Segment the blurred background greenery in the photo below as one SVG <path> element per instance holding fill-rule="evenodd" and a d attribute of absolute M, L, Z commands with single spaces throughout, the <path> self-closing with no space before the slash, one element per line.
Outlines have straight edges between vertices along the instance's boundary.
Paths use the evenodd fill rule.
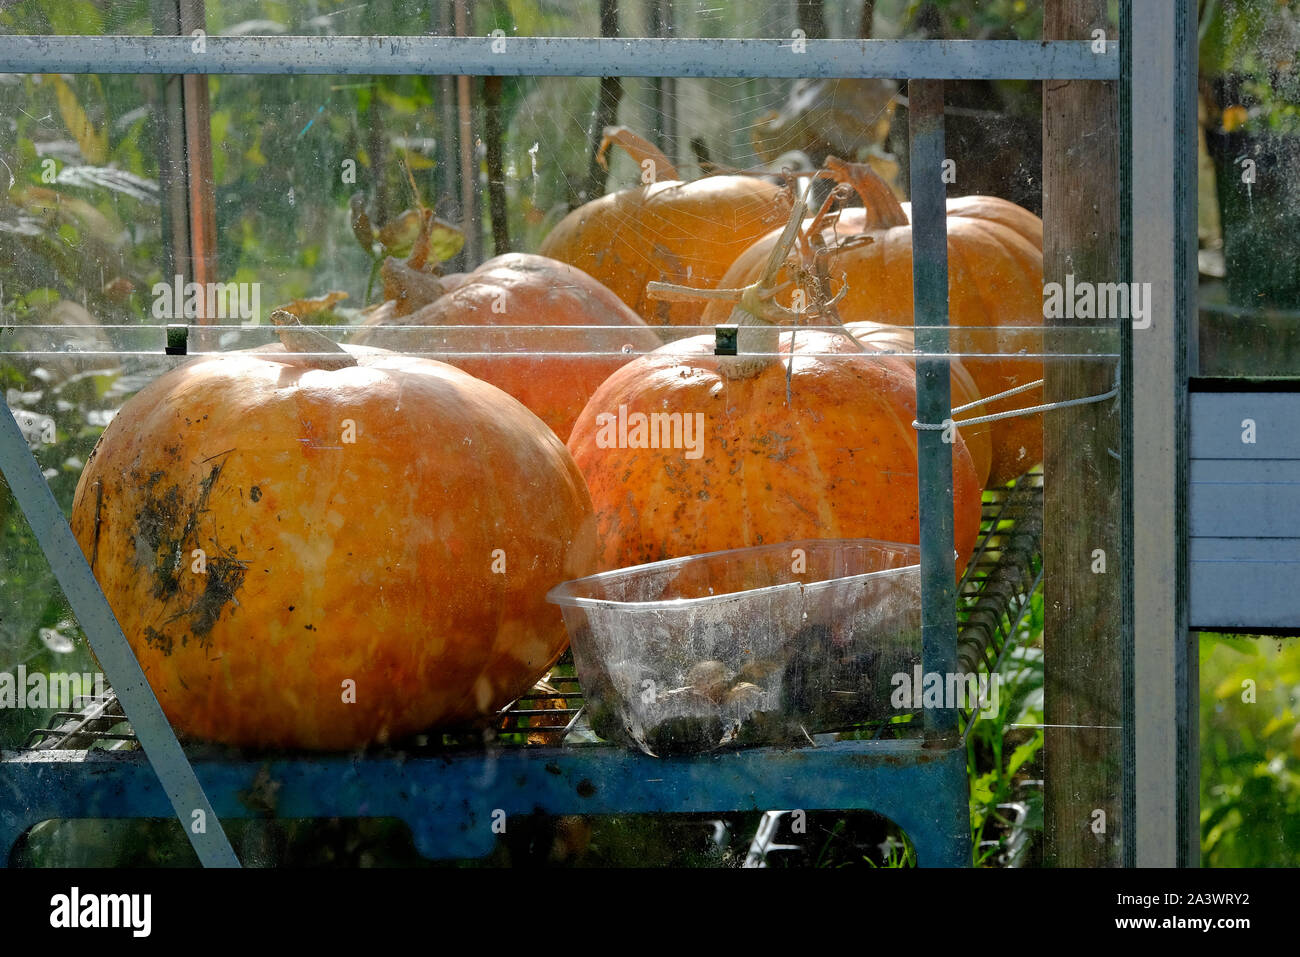
<path fill-rule="evenodd" d="M 1200 642 L 1201 816 L 1203 863 L 1207 866 L 1236 867 L 1294 867 L 1300 864 L 1300 688 L 1300 640 L 1265 637 L 1256 638 L 1203 634 Z"/>

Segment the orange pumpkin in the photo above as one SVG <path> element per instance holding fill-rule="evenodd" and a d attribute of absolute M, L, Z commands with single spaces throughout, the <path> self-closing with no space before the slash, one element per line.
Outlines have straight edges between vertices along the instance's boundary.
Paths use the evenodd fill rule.
<path fill-rule="evenodd" d="M 719 175 L 688 182 L 672 179 L 607 194 L 572 211 L 547 235 L 538 252 L 579 267 L 612 290 L 626 304 L 651 325 L 699 325 L 703 302 L 651 302 L 644 293 L 648 281 L 665 281 L 700 287 L 712 287 L 741 252 L 788 217 L 791 202 L 784 188 L 760 179 L 741 175 Z"/>
<path fill-rule="evenodd" d="M 962 360 L 982 396 L 987 397 L 1043 378 L 1042 361 L 1013 357 L 1018 351 L 1039 351 L 1042 342 L 1016 328 L 1042 326 L 1042 224 L 1037 215 L 998 197 L 967 196 L 947 202 L 950 325 L 991 328 L 967 331 L 962 342 L 953 343 L 959 351 L 989 353 L 995 358 L 969 357 Z M 908 204 L 900 204 L 884 182 L 864 164 L 846 164 L 831 158 L 827 167 L 858 190 L 865 208 L 844 210 L 834 228 L 834 236 L 842 239 L 862 233 L 874 240 L 845 250 L 829 260 L 832 292 L 839 293 L 842 276 L 847 276 L 847 292 L 837 305 L 840 319 L 847 324 L 864 320 L 911 327 L 913 320 L 912 243 Z M 1002 485 L 1042 460 L 1042 415 L 1006 418 L 991 423 L 992 455 L 989 485 Z M 742 287 L 759 276 L 780 232 L 775 230 L 739 256 L 719 282 L 720 287 Z M 990 414 L 1043 403 L 1042 386 L 986 405 Z M 727 321 L 728 307 L 713 302 L 701 317 L 704 325 Z M 828 227 L 823 236 L 830 245 L 833 234 Z"/>
<path fill-rule="evenodd" d="M 845 328 L 866 351 L 905 354 L 915 351 L 913 329 L 880 323 L 863 321 L 848 324 Z M 979 485 L 985 487 L 990 472 L 992 457 L 991 423 L 980 423 L 959 428 L 972 456 Z M 950 382 L 951 404 L 954 408 L 978 402 L 981 396 L 973 379 L 960 360 L 950 360 Z M 957 420 L 973 418 L 987 414 L 983 403 L 976 407 L 956 416 Z M 907 359 L 908 364 L 914 369 L 913 360 Z"/>
<path fill-rule="evenodd" d="M 432 351 L 432 336 L 419 330 L 381 330 L 390 325 L 437 326 L 579 326 L 587 329 L 557 330 L 554 335 L 505 331 L 491 340 L 495 349 L 508 353 L 521 346 L 519 356 L 449 359 L 455 366 L 508 392 L 539 416 L 564 441 L 580 411 L 603 380 L 637 353 L 655 349 L 660 338 L 609 290 L 576 267 L 538 255 L 514 253 L 489 259 L 436 300 L 407 316 L 382 315 L 364 323 L 354 342 L 410 352 Z M 529 347 L 576 355 L 528 355 Z"/>
<path fill-rule="evenodd" d="M 537 417 L 502 391 L 443 363 L 357 348 L 318 360 L 277 348 L 199 359 L 162 375 L 125 404 L 105 431 L 80 477 L 71 526 L 170 721 L 183 733 L 234 745 L 350 749 L 490 714 L 529 688 L 552 665 L 567 643 L 561 616 L 543 599 L 549 587 L 592 570 L 595 550 L 593 516 L 583 480 L 563 446 Z"/>
<path fill-rule="evenodd" d="M 383 262 L 380 275 L 383 280 L 384 304 L 389 312 L 396 316 L 403 317 L 432 302 L 463 284 L 469 274 L 457 273 L 438 275 L 415 269 L 397 259 L 390 257 Z"/>
<path fill-rule="evenodd" d="M 667 345 L 620 368 L 597 391 L 574 427 L 568 445 L 588 484 L 596 511 L 603 569 L 701 553 L 806 538 L 868 537 L 898 542 L 918 542 L 918 498 L 914 376 L 905 361 L 872 354 L 819 356 L 844 351 L 846 339 L 836 334 L 806 330 L 797 333 L 787 401 L 787 367 L 785 359 L 713 356 L 713 337 L 695 337 Z M 953 445 L 955 542 L 960 570 L 971 556 L 979 529 L 981 490 L 970 454 L 959 435 Z"/>
<path fill-rule="evenodd" d="M 449 273 L 438 277 L 443 289 L 445 293 L 451 292 L 465 284 L 471 274 L 469 273 Z"/>

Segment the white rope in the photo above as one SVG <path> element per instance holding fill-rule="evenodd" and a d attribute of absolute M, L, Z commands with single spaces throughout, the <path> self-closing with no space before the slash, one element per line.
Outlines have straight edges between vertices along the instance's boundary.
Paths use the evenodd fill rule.
<path fill-rule="evenodd" d="M 1024 385 L 1013 388 L 986 398 L 981 398 L 953 409 L 954 414 L 972 409 L 981 405 L 1014 395 L 1028 391 L 1045 384 L 1045 379 L 1039 379 Z"/>
<path fill-rule="evenodd" d="M 1057 409 L 1105 401 L 1118 395 L 1121 390 L 1117 381 L 1115 386 L 1106 393 L 1074 399 L 1066 400 L 960 420 L 947 420 L 942 424 L 924 423 L 914 420 L 912 426 L 919 430 L 944 430 L 952 426 L 960 427 L 991 422 L 1009 418 L 1036 414 Z M 1045 380 L 1038 380 L 953 409 L 953 414 L 1015 394 L 1027 391 L 1043 384 Z"/>

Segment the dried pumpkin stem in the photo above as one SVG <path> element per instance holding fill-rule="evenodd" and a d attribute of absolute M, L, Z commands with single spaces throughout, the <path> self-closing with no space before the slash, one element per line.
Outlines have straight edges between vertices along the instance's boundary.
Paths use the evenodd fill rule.
<path fill-rule="evenodd" d="M 732 289 L 728 288 L 716 289 L 690 287 L 659 281 L 650 281 L 646 287 L 647 298 L 659 301 L 680 302 L 706 300 L 737 301 L 746 292 L 744 288 Z"/>
<path fill-rule="evenodd" d="M 619 145 L 637 164 L 643 166 L 647 159 L 653 164 L 656 182 L 682 179 L 678 170 L 668 157 L 655 145 L 625 126 L 613 126 L 604 128 L 602 140 L 595 157 L 597 163 L 604 169 L 608 169 L 606 155 L 610 144 Z"/>
<path fill-rule="evenodd" d="M 771 250 L 760 279 L 740 289 L 722 289 L 706 290 L 671 283 L 653 282 L 647 284 L 647 298 L 685 301 L 705 299 L 736 302 L 729 317 L 730 323 L 738 326 L 737 355 L 722 358 L 719 368 L 728 378 L 736 379 L 752 377 L 774 362 L 779 361 L 780 325 L 796 323 L 800 315 L 771 301 L 775 291 L 789 284 L 776 282 L 798 236 L 807 207 L 801 200 L 796 200 L 787 223 L 776 243 Z"/>
<path fill-rule="evenodd" d="M 397 301 L 397 315 L 407 315 L 420 306 L 435 301 L 446 292 L 438 276 L 413 268 L 408 264 L 392 257 L 386 257 L 380 268 L 380 275 L 383 281 L 384 299 Z"/>
<path fill-rule="evenodd" d="M 802 222 L 807 210 L 806 204 L 801 200 L 796 200 L 789 219 L 775 245 L 769 255 L 764 272 L 759 282 L 764 288 L 773 285 L 791 250 L 798 236 Z"/>
<path fill-rule="evenodd" d="M 909 220 L 900 203 L 889 186 L 868 164 L 847 162 L 831 155 L 825 162 L 825 174 L 840 183 L 850 185 L 862 200 L 866 214 L 866 226 L 870 229 L 881 229 L 907 225 Z"/>
<path fill-rule="evenodd" d="M 418 208 L 418 213 L 420 217 L 420 227 L 407 260 L 407 264 L 412 270 L 421 271 L 425 269 L 430 253 L 433 222 L 433 212 L 421 203 Z"/>
<path fill-rule="evenodd" d="M 276 309 L 271 314 L 270 319 L 286 352 L 301 355 L 301 363 L 315 368 L 328 370 L 339 369 L 358 365 L 357 360 L 337 343 L 315 330 L 303 325 L 295 315 L 283 309 Z"/>
<path fill-rule="evenodd" d="M 798 238 L 801 252 L 806 262 L 811 262 L 814 258 L 813 244 L 821 245 L 821 231 L 829 225 L 833 225 L 838 215 L 838 210 L 832 213 L 832 206 L 843 200 L 845 187 L 841 184 L 832 189 L 827 195 L 818 211 L 812 218 L 807 228 L 801 231 Z"/>

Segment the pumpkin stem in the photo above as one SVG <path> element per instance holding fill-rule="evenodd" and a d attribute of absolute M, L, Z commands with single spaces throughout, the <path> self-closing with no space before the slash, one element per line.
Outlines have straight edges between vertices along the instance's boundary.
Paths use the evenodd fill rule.
<path fill-rule="evenodd" d="M 655 182 L 681 179 L 679 172 L 669 158 L 651 142 L 624 126 L 609 126 L 604 129 L 602 139 L 596 155 L 596 161 L 604 169 L 608 169 L 606 154 L 611 144 L 620 146 L 637 164 L 643 166 L 646 160 L 651 160 L 654 166 Z"/>
<path fill-rule="evenodd" d="M 750 378 L 774 362 L 779 361 L 780 326 L 799 322 L 800 313 L 781 306 L 772 300 L 776 292 L 789 286 L 790 282 L 778 283 L 779 275 L 797 239 L 807 207 L 800 199 L 794 203 L 790 217 L 778 240 L 771 250 L 763 272 L 758 280 L 740 289 L 703 289 L 662 282 L 649 282 L 646 288 L 647 298 L 677 301 L 708 299 L 736 302 L 728 321 L 738 327 L 736 357 L 722 357 L 718 368 L 731 379 Z"/>
<path fill-rule="evenodd" d="M 433 212 L 424 205 L 405 154 L 403 152 L 401 159 L 408 185 L 420 219 L 420 224 L 416 239 L 408 256 L 407 263 L 414 270 L 421 271 L 425 269 L 430 250 L 430 243 L 432 230 Z"/>
<path fill-rule="evenodd" d="M 392 257 L 386 257 L 380 269 L 384 299 L 396 301 L 396 315 L 401 316 L 410 314 L 420 307 L 436 300 L 446 293 L 439 278 L 433 274 L 419 269 Z"/>
<path fill-rule="evenodd" d="M 866 212 L 866 225 L 868 229 L 883 229 L 907 225 L 909 220 L 899 201 L 888 185 L 868 164 L 847 162 L 831 155 L 825 162 L 825 175 L 839 183 L 847 183 L 855 190 L 863 202 Z"/>
<path fill-rule="evenodd" d="M 840 183 L 829 192 L 820 209 L 800 236 L 800 249 L 805 265 L 810 267 L 813 277 L 816 312 L 819 318 L 837 327 L 844 325 L 836 307 L 847 291 L 847 276 L 843 274 L 840 290 L 832 296 L 829 295 L 831 287 L 829 261 L 842 247 L 828 248 L 822 231 L 829 226 L 833 232 L 838 220 L 840 210 L 832 207 L 840 206 L 851 192 L 850 186 Z M 850 241 L 857 245 L 873 242 L 872 237 L 862 236 Z"/>
<path fill-rule="evenodd" d="M 829 259 L 840 251 L 873 242 L 870 236 L 858 236 L 829 248 L 822 234 L 839 213 L 831 208 L 846 197 L 847 187 L 840 185 L 827 196 L 815 215 L 804 225 L 807 208 L 802 200 L 794 201 L 788 222 L 771 250 L 757 281 L 741 288 L 704 289 L 657 281 L 646 284 L 647 299 L 675 301 L 709 300 L 735 302 L 728 321 L 738 327 L 737 356 L 724 358 L 719 367 L 729 378 L 750 378 L 778 359 L 780 326 L 797 326 L 810 315 L 829 325 L 843 327 L 836 306 L 848 291 L 847 275 L 842 275 L 839 291 L 831 295 Z M 812 289 L 812 302 L 797 310 L 784 307 L 773 300 L 775 295 L 793 286 Z M 790 259 L 797 242 L 799 246 L 798 262 L 793 265 L 795 278 L 778 282 L 782 270 L 791 267 Z M 793 372 L 793 347 L 787 377 Z"/>
<path fill-rule="evenodd" d="M 413 270 L 421 271 L 425 269 L 430 254 L 433 215 L 432 211 L 421 204 L 419 208 L 420 226 L 416 239 L 408 256 L 406 264 Z"/>
<path fill-rule="evenodd" d="M 303 325 L 294 313 L 278 308 L 271 313 L 270 319 L 286 352 L 302 356 L 302 364 L 321 369 L 333 370 L 358 365 L 357 360 L 339 345 L 315 330 Z"/>

